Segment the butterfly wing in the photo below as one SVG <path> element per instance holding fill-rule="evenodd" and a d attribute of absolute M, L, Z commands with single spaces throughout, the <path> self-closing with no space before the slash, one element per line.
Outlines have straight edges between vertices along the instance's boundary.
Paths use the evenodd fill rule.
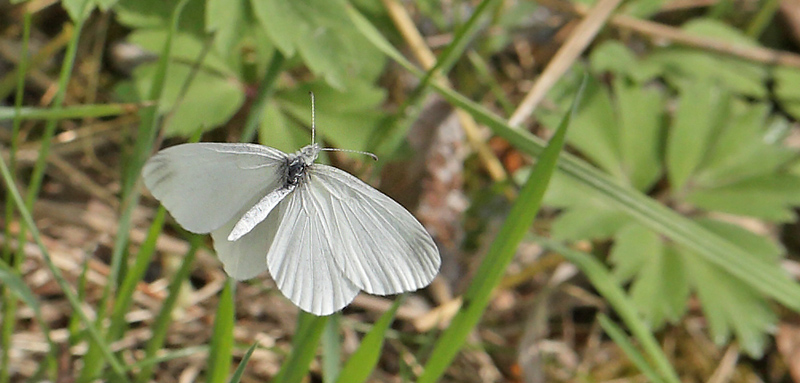
<path fill-rule="evenodd" d="M 161 202 L 180 225 L 191 232 L 200 233 L 208 233 L 224 225 L 249 204 L 253 203 L 282 185 L 280 166 L 285 163 L 288 155 L 276 149 L 254 144 L 195 143 L 174 146 L 161 151 L 148 160 L 143 169 L 144 182 L 155 198 Z"/>
<path fill-rule="evenodd" d="M 411 213 L 389 197 L 344 171 L 326 165 L 316 164 L 310 169 L 309 187 L 312 197 L 324 211 L 316 214 L 324 233 L 333 246 L 332 254 L 336 264 L 350 281 L 361 289 L 371 294 L 386 295 L 416 290 L 428 285 L 438 272 L 441 262 L 438 250 L 430 235 Z"/>
<path fill-rule="evenodd" d="M 267 269 L 267 252 L 272 243 L 278 229 L 280 215 L 275 212 L 269 215 L 249 232 L 233 242 L 228 239 L 229 235 L 238 221 L 240 216 L 248 209 L 244 209 L 221 227 L 211 232 L 215 251 L 223 266 L 226 273 L 237 280 L 246 280 L 257 276 Z"/>
<path fill-rule="evenodd" d="M 332 243 L 335 239 L 326 234 L 325 223 L 321 216 L 326 210 L 325 206 L 321 205 L 324 201 L 318 199 L 308 183 L 301 183 L 274 208 L 266 220 L 276 219 L 279 223 L 267 256 L 267 262 L 270 273 L 282 293 L 301 309 L 316 315 L 328 315 L 341 309 L 351 302 L 359 292 L 359 288 L 343 275 L 341 269 L 335 265 Z M 254 234 L 252 232 L 239 239 L 243 240 Z M 253 231 L 257 231 L 266 223 L 261 223 Z"/>

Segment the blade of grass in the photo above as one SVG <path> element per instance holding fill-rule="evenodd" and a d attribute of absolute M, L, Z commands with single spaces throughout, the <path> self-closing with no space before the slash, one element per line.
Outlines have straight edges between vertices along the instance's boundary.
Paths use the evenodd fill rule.
<path fill-rule="evenodd" d="M 239 383 L 243 375 L 247 364 L 258 344 L 257 342 L 250 347 L 243 357 L 239 365 L 230 379 L 230 383 Z"/>
<path fill-rule="evenodd" d="M 6 290 L 9 294 L 13 294 L 33 310 L 35 318 L 41 328 L 42 333 L 51 351 L 59 349 L 50 336 L 50 329 L 48 324 L 43 318 L 40 306 L 34 294 L 19 275 L 17 270 L 0 261 L 0 283 Z M 55 360 L 50 353 L 46 361 L 49 364 L 54 365 Z"/>
<path fill-rule="evenodd" d="M 544 237 L 534 236 L 536 241 L 546 247 L 561 254 L 565 258 L 578 267 L 591 282 L 593 287 L 607 300 L 634 335 L 659 372 L 663 380 L 674 383 L 680 382 L 679 378 L 661 349 L 658 343 L 643 320 L 639 316 L 636 307 L 617 283 L 615 279 L 601 262 L 588 254 L 571 249 L 557 242 Z"/>
<path fill-rule="evenodd" d="M 521 190 L 508 215 L 464 295 L 462 307 L 436 343 L 431 357 L 418 381 L 422 383 L 435 382 L 439 380 L 479 321 L 488 304 L 493 290 L 499 284 L 506 269 L 516 252 L 517 247 L 527 233 L 537 214 L 543 197 L 559 158 L 570 122 L 576 111 L 582 94 L 583 84 L 576 97 L 570 112 L 562 121 L 549 143 L 539 157 L 535 166 Z"/>
<path fill-rule="evenodd" d="M 601 313 L 598 317 L 601 326 L 609 336 L 623 351 L 642 373 L 647 377 L 648 381 L 656 383 L 666 382 L 650 365 L 645 358 L 630 341 L 622 329 L 611 321 L 607 316 Z"/>
<path fill-rule="evenodd" d="M 594 190 L 597 196 L 629 215 L 644 225 L 695 252 L 713 264 L 730 273 L 755 290 L 777 301 L 796 312 L 800 312 L 800 285 L 791 280 L 777 264 L 757 258 L 711 231 L 630 187 L 620 184 L 606 174 L 570 153 L 562 152 L 558 166 L 561 173 Z M 504 138 L 520 151 L 536 157 L 545 146 L 542 140 L 526 131 L 514 129 L 503 119 L 451 89 L 432 82 L 431 86 L 441 95 L 454 105 L 469 112 L 477 122 L 484 124 L 499 136 Z M 368 40 L 412 74 L 421 77 L 425 74 L 409 62 L 387 42 L 379 32 L 356 10 L 347 8 L 351 19 Z"/>
<path fill-rule="evenodd" d="M 115 116 L 134 113 L 142 106 L 147 106 L 147 104 L 104 104 L 82 105 L 62 107 L 45 108 L 27 107 L 22 107 L 17 110 L 15 107 L 0 107 L 0 121 L 17 118 L 21 120 L 58 120 L 80 118 L 93 118 Z"/>
<path fill-rule="evenodd" d="M 107 303 L 113 289 L 117 287 L 122 266 L 123 256 L 127 249 L 132 217 L 140 196 L 139 190 L 136 186 L 140 171 L 152 148 L 159 121 L 158 106 L 163 90 L 173 40 L 181 14 L 188 0 L 179 0 L 171 16 L 171 26 L 162 50 L 147 100 L 152 102 L 152 106 L 140 109 L 140 124 L 131 158 L 124 162 L 125 166 L 122 178 L 122 192 L 121 213 L 112 252 L 109 274 L 98 307 L 107 307 Z M 84 358 L 85 365 L 78 378 L 79 383 L 88 382 L 96 377 L 104 367 L 97 348 L 90 347 Z M 103 323 L 107 314 L 105 310 L 98 310 L 96 323 Z"/>
<path fill-rule="evenodd" d="M 323 383 L 331 383 L 335 382 L 340 373 L 341 365 L 341 337 L 339 331 L 341 316 L 340 312 L 331 315 L 325 326 L 321 339 L 322 349 L 322 367 Z"/>
<path fill-rule="evenodd" d="M 97 329 L 84 311 L 80 302 L 60 270 L 54 263 L 48 251 L 34 222 L 29 209 L 25 206 L 25 202 L 15 185 L 10 171 L 4 159 L 0 155 L 0 174 L 6 187 L 7 193 L 11 195 L 18 211 L 24 223 L 38 247 L 47 266 L 69 303 L 74 313 L 78 315 L 86 328 L 92 345 L 98 349 L 101 356 L 112 368 L 115 373 L 115 379 L 122 382 L 130 382 L 125 374 L 122 365 L 112 353 Z"/>
<path fill-rule="evenodd" d="M 128 270 L 116 295 L 108 329 L 107 339 L 114 340 L 118 339 L 124 332 L 126 324 L 125 315 L 128 311 L 133 300 L 133 295 L 139 282 L 143 279 L 155 253 L 157 239 L 163 227 L 166 214 L 166 210 L 161 206 L 157 211 L 149 229 L 147 235 L 136 256 L 133 266 Z"/>
<path fill-rule="evenodd" d="M 273 380 L 274 383 L 297 383 L 301 382 L 308 372 L 311 362 L 316 354 L 317 346 L 327 321 L 329 317 L 319 317 L 303 312 L 299 312 L 297 329 L 292 344 L 292 351 Z"/>
<path fill-rule="evenodd" d="M 167 289 L 168 293 L 157 316 L 154 321 L 151 327 L 152 331 L 152 335 L 145 347 L 145 356 L 144 360 L 157 359 L 157 353 L 163 346 L 172 317 L 172 313 L 181 294 L 181 288 L 188 280 L 193 263 L 198 249 L 202 241 L 202 237 L 197 235 L 192 235 L 190 241 L 190 248 L 177 272 L 173 276 Z M 134 380 L 138 383 L 145 383 L 150 381 L 152 377 L 154 363 L 143 367 Z"/>
<path fill-rule="evenodd" d="M 221 383 L 226 382 L 229 374 L 232 361 L 233 344 L 234 344 L 233 334 L 235 314 L 234 299 L 234 285 L 235 281 L 231 278 L 230 277 L 222 291 L 217 308 L 215 321 L 210 342 L 210 351 L 206 381 L 209 383 Z"/>
<path fill-rule="evenodd" d="M 273 54 L 272 59 L 266 73 L 259 86 L 257 94 L 254 101 L 250 107 L 250 111 L 244 126 L 241 138 L 241 142 L 251 142 L 255 137 L 256 132 L 267 103 L 274 92 L 277 78 L 283 71 L 286 60 L 282 53 L 276 49 Z"/>
<path fill-rule="evenodd" d="M 10 379 L 9 365 L 10 359 L 11 338 L 16 324 L 17 298 L 2 285 L 0 285 L 0 295 L 3 300 L 2 329 L 0 329 L 0 365 L 0 383 L 8 383 Z M 20 61 L 19 61 L 16 79 L 17 79 L 14 108 L 15 116 L 19 116 L 24 96 L 24 86 L 28 63 L 28 52 L 31 27 L 31 14 L 26 12 L 24 17 L 23 36 Z M 18 275 L 24 252 L 20 251 L 12 252 L 11 241 L 5 240 L 2 252 L 2 258 Z M 21 121 L 20 117 L 15 117 L 12 124 L 11 143 L 9 155 L 9 165 L 11 169 L 16 169 L 16 154 L 18 146 Z M 5 218 L 4 239 L 12 238 L 11 227 L 10 223 L 14 221 L 14 205 L 11 197 L 6 194 L 5 207 Z M 56 349 L 51 346 L 50 355 L 55 355 Z M 49 341 L 49 330 L 46 334 Z M 20 242 L 17 246 L 22 247 Z"/>
<path fill-rule="evenodd" d="M 371 330 L 364 336 L 359 347 L 350 357 L 339 375 L 337 383 L 357 383 L 366 381 L 377 364 L 386 337 L 386 333 L 393 321 L 396 313 L 402 301 L 401 299 L 397 299 L 389 310 L 387 310 L 375 324 Z"/>

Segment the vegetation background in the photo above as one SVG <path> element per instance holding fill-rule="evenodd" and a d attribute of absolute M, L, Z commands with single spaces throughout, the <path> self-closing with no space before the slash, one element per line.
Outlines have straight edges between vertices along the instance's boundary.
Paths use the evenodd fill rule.
<path fill-rule="evenodd" d="M 800 381 L 800 271 L 796 206 L 800 205 L 800 0 L 600 0 L 596 2 L 557 0 L 348 1 L 344 0 L 0 0 L 0 211 L 0 382 L 180 382 L 543 381 L 768 382 Z M 327 146 L 375 152 L 379 163 L 337 152 L 321 159 L 357 174 L 413 210 L 439 243 L 444 262 L 439 276 L 428 289 L 401 297 L 360 296 L 341 313 L 321 318 L 302 313 L 278 293 L 268 276 L 237 284 L 224 274 L 207 238 L 182 231 L 142 187 L 139 174 L 144 161 L 159 148 L 186 141 L 259 142 L 291 153 L 310 142 L 310 90 L 315 93 L 318 133 Z"/>

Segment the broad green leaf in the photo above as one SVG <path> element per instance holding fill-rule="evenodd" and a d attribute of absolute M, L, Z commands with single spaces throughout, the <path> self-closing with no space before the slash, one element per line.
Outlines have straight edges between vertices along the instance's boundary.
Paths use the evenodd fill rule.
<path fill-rule="evenodd" d="M 760 66 L 730 58 L 712 55 L 707 52 L 688 48 L 675 47 L 673 48 L 665 48 L 649 55 L 646 61 L 649 65 L 657 65 L 663 68 L 669 81 L 677 86 L 686 81 L 693 82 L 698 81 L 716 84 L 739 94 L 756 98 L 764 98 L 768 93 L 764 83 L 766 79 L 766 71 Z"/>
<path fill-rule="evenodd" d="M 204 50 L 204 41 L 199 37 L 192 34 L 179 32 L 172 36 L 174 47 L 170 52 L 170 58 L 175 61 L 179 61 L 185 64 L 195 65 L 194 63 Z M 154 53 L 159 53 L 167 39 L 169 33 L 168 29 L 158 28 L 147 29 L 143 28 L 132 31 L 127 37 L 128 41 Z M 207 53 L 201 65 L 202 69 L 229 76 L 235 76 L 236 73 L 220 54 L 213 50 Z"/>
<path fill-rule="evenodd" d="M 646 87 L 623 80 L 616 80 L 614 84 L 614 91 L 619 118 L 620 142 L 622 165 L 627 178 L 632 186 L 639 190 L 646 191 L 661 177 L 662 171 L 661 157 L 663 152 L 663 119 L 664 97 L 657 87 Z"/>
<path fill-rule="evenodd" d="M 762 164 L 763 158 L 755 159 L 754 155 L 760 154 L 758 150 L 767 145 L 763 140 L 765 119 L 769 110 L 768 106 L 764 104 L 756 104 L 752 105 L 741 102 L 733 102 L 731 110 L 720 130 L 714 136 L 710 143 L 703 168 L 699 170 L 694 184 L 707 185 L 717 185 L 760 173 L 760 170 L 755 173 L 742 172 L 742 165 L 746 166 L 752 163 Z M 774 145 L 769 145 L 769 149 L 774 149 Z"/>
<path fill-rule="evenodd" d="M 726 212 L 732 214 L 762 218 L 773 221 L 784 222 L 794 219 L 795 215 L 790 206 L 800 204 L 800 177 L 786 174 L 772 174 L 747 179 L 736 183 L 719 187 L 693 191 L 686 195 L 684 200 L 707 210 Z"/>
<path fill-rule="evenodd" d="M 115 19 L 125 26 L 133 28 L 157 28 L 168 29 L 171 24 L 171 18 L 176 8 L 183 0 L 120 0 L 114 5 Z M 178 30 L 184 33 L 190 33 L 202 37 L 205 33 L 204 23 L 205 1 L 189 1 L 182 11 L 182 16 L 178 22 Z"/>
<path fill-rule="evenodd" d="M 384 115 L 380 107 L 385 97 L 384 91 L 369 84 L 361 82 L 354 83 L 346 92 L 338 90 L 321 82 L 316 82 L 301 85 L 278 94 L 279 104 L 284 113 L 290 116 L 294 120 L 299 121 L 307 126 L 311 126 L 311 106 L 309 92 L 313 90 L 316 104 L 316 113 L 317 141 L 321 142 L 323 138 L 331 144 L 342 149 L 357 150 L 364 150 L 372 130 Z"/>
<path fill-rule="evenodd" d="M 278 107 L 277 103 L 273 100 L 267 102 L 259 128 L 259 132 L 258 139 L 261 144 L 279 149 L 287 153 L 291 153 L 295 152 L 304 146 L 310 144 L 310 135 L 295 124 L 290 122 Z"/>
<path fill-rule="evenodd" d="M 244 102 L 244 95 L 238 83 L 232 79 L 223 77 L 204 71 L 198 71 L 180 104 L 176 105 L 178 96 L 185 82 L 189 77 L 192 70 L 190 66 L 175 63 L 169 67 L 160 107 L 161 112 L 171 112 L 163 129 L 166 135 L 171 136 L 179 135 L 186 137 L 190 136 L 200 129 L 205 130 L 210 130 L 228 121 Z M 149 88 L 155 68 L 153 65 L 142 65 L 135 70 L 134 75 L 138 91 L 141 95 Z"/>
<path fill-rule="evenodd" d="M 682 254 L 673 247 L 668 246 L 659 251 L 648 254 L 640 254 L 648 259 L 640 270 L 630 289 L 630 294 L 640 311 L 652 326 L 659 328 L 666 322 L 675 322 L 681 318 L 687 309 L 686 303 L 690 292 Z"/>
<path fill-rule="evenodd" d="M 688 82 L 682 87 L 678 107 L 668 134 L 666 154 L 667 173 L 673 193 L 680 194 L 695 171 L 701 165 L 715 130 L 719 125 L 719 110 L 722 106 L 723 100 L 720 89 L 706 82 Z"/>
<path fill-rule="evenodd" d="M 767 301 L 756 291 L 742 284 L 725 272 L 688 252 L 684 257 L 687 261 L 687 266 L 692 283 L 702 304 L 702 309 L 708 321 L 713 340 L 719 345 L 726 343 L 730 337 L 731 333 L 735 334 L 742 349 L 752 357 L 758 359 L 763 355 L 763 350 L 769 340 L 766 330 L 774 327 L 778 319 Z"/>
<path fill-rule="evenodd" d="M 551 225 L 553 239 L 562 240 L 603 239 L 611 236 L 623 227 L 631 222 L 631 218 L 626 214 L 616 209 L 605 207 L 597 207 L 585 205 L 578 205 L 564 212 L 557 217 Z"/>
<path fill-rule="evenodd" d="M 653 259 L 659 257 L 664 251 L 664 244 L 658 234 L 638 224 L 634 223 L 626 226 L 617 232 L 614 238 L 614 243 L 610 253 L 609 260 L 614 265 L 613 274 L 620 282 L 626 282 L 634 278 L 645 265 Z"/>
<path fill-rule="evenodd" d="M 774 89 L 775 95 L 783 108 L 797 120 L 800 120 L 800 69 L 782 66 L 774 69 L 774 79 L 775 87 Z"/>
<path fill-rule="evenodd" d="M 611 174 L 617 176 L 622 175 L 621 160 L 619 149 L 619 130 L 610 97 L 606 88 L 602 86 L 597 79 L 589 77 L 586 90 L 585 100 L 582 104 L 569 135 L 569 141 L 571 145 L 577 148 L 585 155 L 590 158 L 602 168 Z"/>
<path fill-rule="evenodd" d="M 610 40 L 600 44 L 596 48 L 592 49 L 590 57 L 590 67 L 595 73 L 610 72 L 619 75 L 626 75 L 634 71 L 638 65 L 636 56 L 626 45 L 616 40 Z"/>
<path fill-rule="evenodd" d="M 85 19 L 91 12 L 95 3 L 91 0 L 61 0 L 62 5 L 69 15 L 72 20 L 76 21 Z"/>
<path fill-rule="evenodd" d="M 379 74 L 384 62 L 383 56 L 365 41 L 364 37 L 355 30 L 345 11 L 346 3 L 342 0 L 321 0 L 290 2 L 279 0 L 252 0 L 251 3 L 256 17 L 271 39 L 286 57 L 292 57 L 298 52 L 312 72 L 323 77 L 329 84 L 338 89 L 349 89 L 350 77 L 372 80 Z"/>
<path fill-rule="evenodd" d="M 246 16 L 249 11 L 249 0 L 206 0 L 205 25 L 205 31 L 214 33 L 214 47 L 223 55 L 229 55 L 239 53 L 234 50 L 235 44 L 241 39 L 245 32 L 245 28 L 248 21 Z"/>

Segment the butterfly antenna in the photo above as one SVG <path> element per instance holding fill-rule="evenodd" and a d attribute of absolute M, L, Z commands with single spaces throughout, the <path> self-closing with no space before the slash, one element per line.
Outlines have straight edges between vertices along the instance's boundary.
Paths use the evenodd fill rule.
<path fill-rule="evenodd" d="M 347 152 L 360 154 L 370 156 L 373 160 L 378 161 L 378 157 L 374 154 L 369 152 L 363 151 L 343 149 L 333 148 L 321 148 L 320 151 L 330 151 Z M 316 142 L 315 139 L 315 101 L 314 94 L 311 90 L 310 93 L 311 103 L 312 107 L 311 116 L 312 140 L 312 144 Z"/>
<path fill-rule="evenodd" d="M 345 149 L 333 148 L 322 148 L 319 150 L 324 151 L 347 152 L 365 155 L 371 157 L 373 160 L 378 161 L 378 156 L 370 152 L 354 150 Z"/>
<path fill-rule="evenodd" d="M 311 110 L 311 118 L 312 138 L 312 144 L 316 143 L 315 140 L 315 100 L 313 91 L 310 91 L 311 105 L 312 109 Z"/>

